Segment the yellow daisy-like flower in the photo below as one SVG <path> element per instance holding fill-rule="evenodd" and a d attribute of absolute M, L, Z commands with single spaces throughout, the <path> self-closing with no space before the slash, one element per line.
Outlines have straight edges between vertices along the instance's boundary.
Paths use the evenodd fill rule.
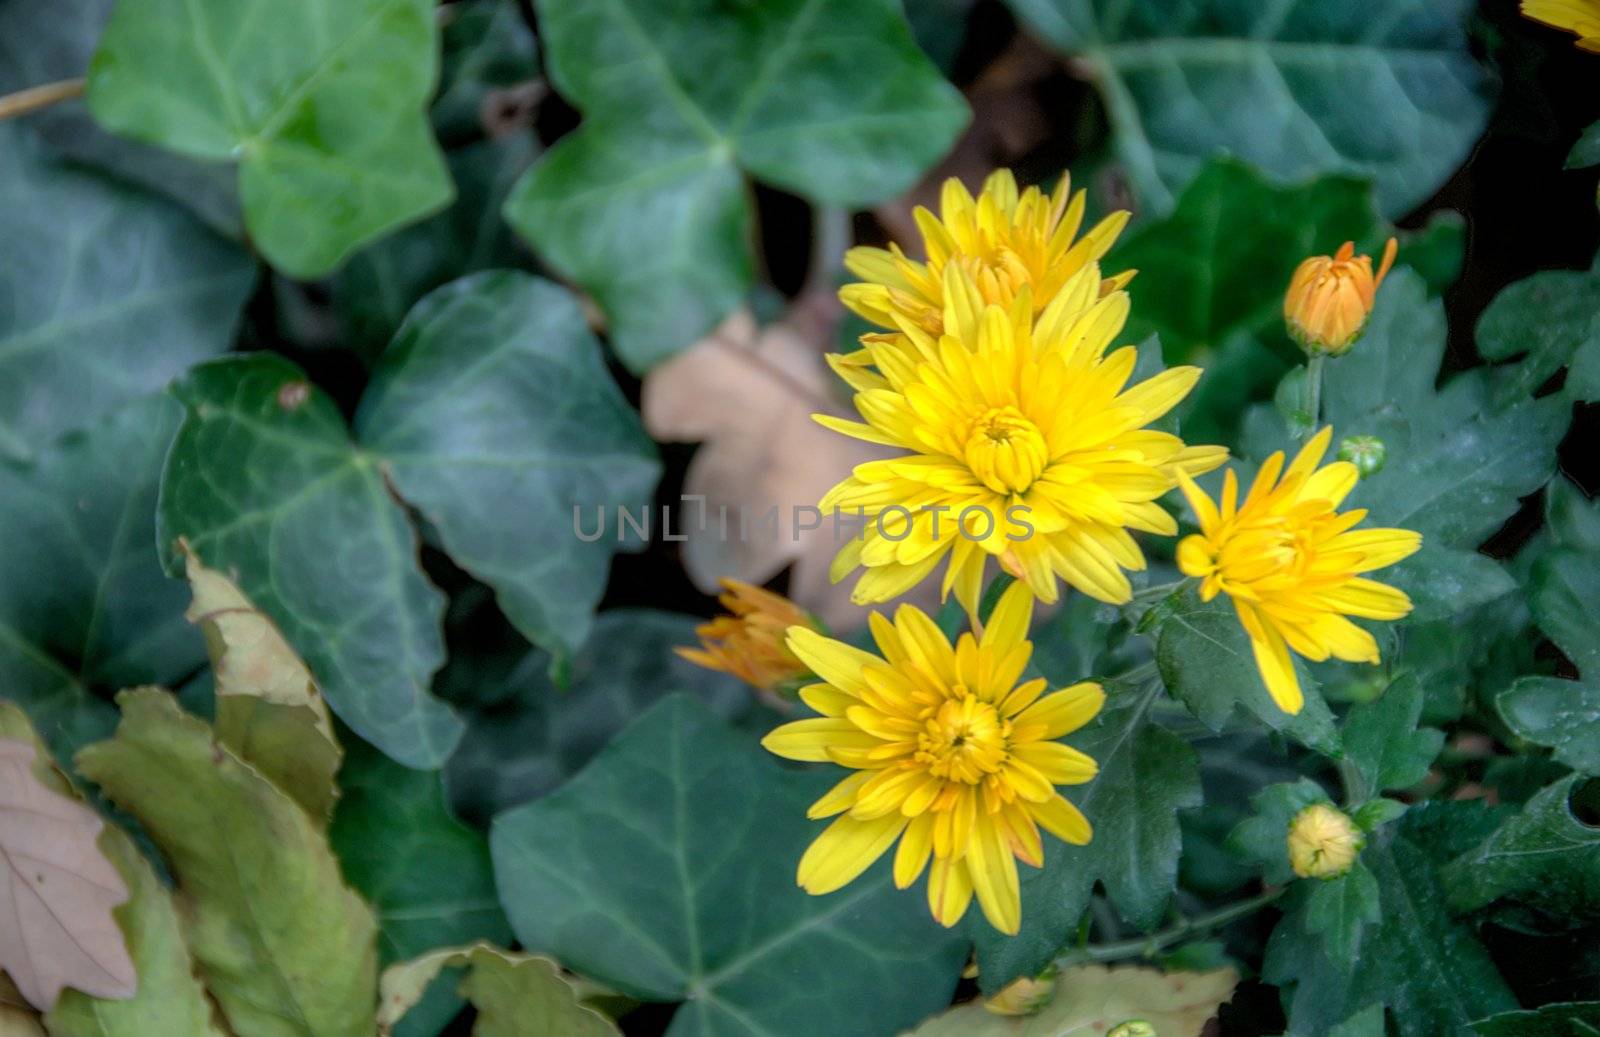
<path fill-rule="evenodd" d="M 862 464 L 823 498 L 820 508 L 862 513 L 873 520 L 837 554 L 831 575 L 836 581 L 864 566 L 852 596 L 860 604 L 885 601 L 904 593 L 948 559 L 943 586 L 974 614 L 989 557 L 1050 603 L 1058 598 L 1058 578 L 1103 602 L 1123 603 L 1132 595 L 1124 570 L 1142 570 L 1145 560 L 1128 530 L 1174 535 L 1177 524 L 1155 501 L 1175 485 L 1177 471 L 1208 472 L 1227 459 L 1223 447 L 1188 447 L 1175 435 L 1144 428 L 1182 401 L 1201 375 L 1197 367 L 1176 367 L 1130 387 L 1137 351 L 1130 346 L 1106 353 L 1129 313 L 1127 293 L 1098 296 L 1098 270 L 1091 265 L 1069 282 L 1035 322 L 1027 289 L 1007 308 L 987 303 L 969 275 L 954 266 L 946 266 L 945 334 L 938 338 L 905 321 L 906 345 L 867 340 L 864 347 L 876 369 L 836 360 L 834 367 L 854 388 L 862 423 L 818 415 L 816 420 L 847 435 L 909 451 L 905 456 Z"/>
<path fill-rule="evenodd" d="M 695 629 L 702 642 L 702 648 L 677 647 L 677 655 L 705 668 L 728 673 L 763 691 L 770 691 L 807 673 L 806 666 L 787 649 L 786 638 L 788 629 L 797 624 L 816 627 L 816 622 L 794 603 L 782 596 L 741 581 L 724 578 L 721 583 L 724 592 L 718 599 L 730 614 L 717 617 Z"/>
<path fill-rule="evenodd" d="M 763 739 L 765 748 L 791 760 L 832 762 L 856 770 L 811 806 L 809 818 L 838 817 L 809 847 L 799 863 L 797 881 L 808 893 L 834 892 L 860 875 L 898 840 L 892 875 L 898 888 L 908 888 L 927 868 L 929 905 L 934 918 L 948 928 L 961 919 L 975 894 L 987 919 L 1000 931 L 1014 935 L 1021 924 L 1017 858 L 1037 868 L 1044 863 L 1040 827 L 1068 843 L 1084 845 L 1092 836 L 1090 823 L 1054 786 L 1088 782 L 1097 771 L 1095 760 L 1055 740 L 1085 725 L 1099 710 L 1105 697 L 1099 684 L 1083 683 L 1046 695 L 1043 678 L 1017 684 L 1033 650 L 1027 636 L 1034 598 L 1018 583 L 1004 593 L 980 639 L 964 632 L 954 648 L 933 621 L 914 606 L 901 606 L 892 622 L 874 612 L 870 623 L 881 657 L 800 627 L 790 631 L 790 647 L 824 682 L 802 688 L 801 698 L 823 716 L 782 725 Z"/>
<path fill-rule="evenodd" d="M 1572 32 L 1578 36 L 1577 46 L 1588 51 L 1600 53 L 1600 0 L 1523 0 L 1521 10 L 1524 16 L 1555 28 Z"/>
<path fill-rule="evenodd" d="M 943 184 L 939 217 L 920 205 L 913 213 L 922 235 L 926 262 L 911 260 L 893 243 L 888 250 L 870 247 L 851 248 L 845 256 L 846 267 L 864 281 L 844 286 L 839 295 L 844 304 L 869 321 L 895 331 L 905 322 L 936 336 L 944 331 L 946 268 L 957 267 L 969 276 L 986 302 L 1008 307 L 1027 289 L 1036 313 L 1046 308 L 1073 277 L 1105 256 L 1131 214 L 1122 210 L 1107 217 L 1074 243 L 1085 214 L 1085 192 L 1070 193 L 1070 175 L 1063 175 L 1054 192 L 1047 196 L 1036 186 L 1021 192 L 1011 171 L 1001 169 L 988 176 L 977 199 L 954 177 Z M 1108 281 L 1107 291 L 1122 287 L 1134 275 L 1130 271 Z"/>
<path fill-rule="evenodd" d="M 1413 604 L 1403 591 L 1358 575 L 1398 562 L 1420 548 L 1421 534 L 1393 528 L 1353 529 L 1367 514 L 1363 508 L 1340 513 L 1337 507 L 1356 485 L 1360 474 L 1354 464 L 1340 461 L 1318 468 L 1332 438 L 1331 425 L 1312 438 L 1285 470 L 1282 451 L 1265 461 L 1243 503 L 1238 502 L 1238 483 L 1233 470 L 1227 471 L 1219 508 L 1187 475 L 1180 475 L 1182 489 L 1198 517 L 1202 532 L 1185 538 L 1178 547 L 1177 562 L 1184 574 L 1201 579 L 1200 596 L 1208 602 L 1221 592 L 1229 595 L 1248 637 L 1265 684 L 1278 706 L 1290 714 L 1299 712 L 1304 700 L 1289 651 L 1319 662 L 1334 656 L 1345 661 L 1379 663 L 1379 650 L 1373 636 L 1345 617 L 1392 621 L 1408 615 Z"/>

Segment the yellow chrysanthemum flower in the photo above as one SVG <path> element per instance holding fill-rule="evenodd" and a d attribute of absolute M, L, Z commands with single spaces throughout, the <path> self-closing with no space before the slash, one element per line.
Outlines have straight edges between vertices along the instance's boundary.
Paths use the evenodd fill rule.
<path fill-rule="evenodd" d="M 1352 662 L 1379 663 L 1379 649 L 1372 635 L 1345 617 L 1352 616 L 1376 620 L 1397 620 L 1410 612 L 1412 604 L 1405 592 L 1358 575 L 1390 565 L 1414 553 L 1421 545 L 1420 533 L 1394 528 L 1353 529 L 1367 514 L 1363 508 L 1341 513 L 1336 509 L 1358 482 L 1357 466 L 1341 460 L 1319 468 L 1332 436 L 1331 425 L 1312 437 L 1285 471 L 1283 452 L 1274 453 L 1262 466 L 1244 502 L 1238 502 L 1238 483 L 1233 470 L 1227 471 L 1219 508 L 1187 475 L 1180 475 L 1182 488 L 1200 521 L 1201 533 L 1184 538 L 1178 547 L 1177 564 L 1186 575 L 1201 578 L 1200 597 L 1208 602 L 1221 592 L 1229 595 L 1250 641 L 1265 684 L 1278 706 L 1292 715 L 1302 709 L 1303 696 L 1289 652 L 1317 661 L 1333 657 Z"/>
<path fill-rule="evenodd" d="M 1521 9 L 1524 16 L 1555 28 L 1572 32 L 1578 36 L 1577 46 L 1588 51 L 1600 53 L 1600 0 L 1523 0 Z"/>
<path fill-rule="evenodd" d="M 1132 595 L 1124 570 L 1142 570 L 1144 559 L 1128 530 L 1174 535 L 1177 524 L 1155 501 L 1174 486 L 1177 471 L 1208 472 L 1227 459 L 1223 447 L 1187 447 L 1177 436 L 1144 428 L 1180 402 L 1201 376 L 1198 367 L 1176 367 L 1129 387 L 1137 356 L 1133 346 L 1106 352 L 1129 313 L 1127 293 L 1098 297 L 1098 269 L 1090 264 L 1066 286 L 1035 321 L 1027 289 L 1007 309 L 986 302 L 968 274 L 947 265 L 945 334 L 938 338 L 905 321 L 906 345 L 869 340 L 863 345 L 875 368 L 836 360 L 833 366 L 854 388 L 863 423 L 819 415 L 816 420 L 847 435 L 909 451 L 905 456 L 863 464 L 825 496 L 820 506 L 873 519 L 837 554 L 831 575 L 837 582 L 858 567 L 866 568 L 852 594 L 857 603 L 883 602 L 904 593 L 949 558 L 942 586 L 974 613 L 990 556 L 1047 602 L 1057 600 L 1059 579 L 1104 602 L 1123 603 Z"/>
<path fill-rule="evenodd" d="M 839 295 L 845 304 L 868 321 L 896 331 L 905 322 L 936 336 L 944 331 L 946 268 L 957 267 L 969 275 L 985 302 L 1009 307 L 1026 288 L 1036 313 L 1044 310 L 1075 275 L 1104 257 L 1131 215 L 1123 210 L 1106 217 L 1075 243 L 1085 212 L 1085 192 L 1070 193 L 1070 175 L 1063 175 L 1054 192 L 1047 196 L 1035 185 L 1021 192 L 1010 170 L 999 170 L 988 176 L 977 199 L 954 177 L 943 183 L 939 217 L 920 205 L 913 213 L 922 235 L 926 262 L 913 261 L 892 243 L 889 249 L 854 247 L 845 256 L 846 267 L 864 281 L 844 286 Z M 1122 287 L 1134 274 L 1130 271 L 1108 281 L 1106 291 Z"/>
<path fill-rule="evenodd" d="M 1335 878 L 1348 872 L 1365 844 L 1365 837 L 1348 816 L 1328 803 L 1314 803 L 1301 810 L 1292 818 L 1287 835 L 1287 851 L 1292 870 L 1300 877 L 1328 879 Z"/>
<path fill-rule="evenodd" d="M 762 744 L 775 754 L 800 761 L 830 761 L 856 770 L 810 807 L 809 818 L 838 817 L 802 855 L 796 880 L 807 892 L 818 895 L 836 891 L 860 875 L 898 840 L 892 875 L 898 888 L 907 888 L 928 868 L 928 900 L 933 917 L 948 928 L 962 918 L 974 894 L 990 923 L 1011 935 L 1021 926 L 1017 858 L 1037 868 L 1044 861 L 1040 827 L 1069 843 L 1083 845 L 1091 839 L 1091 824 L 1054 786 L 1088 782 L 1098 768 L 1088 755 L 1054 741 L 1088 723 L 1105 699 L 1100 685 L 1085 682 L 1045 696 L 1043 678 L 1017 684 L 1033 650 L 1027 636 L 1034 598 L 1017 583 L 1004 593 L 980 639 L 964 632 L 954 648 L 933 621 L 917 608 L 902 605 L 892 622 L 873 612 L 871 626 L 881 657 L 800 627 L 790 631 L 790 647 L 824 682 L 802 688 L 801 698 L 823 716 L 789 723 L 769 733 Z"/>
<path fill-rule="evenodd" d="M 676 653 L 691 662 L 709 669 L 728 673 L 763 691 L 771 691 L 808 673 L 805 666 L 786 646 L 787 631 L 794 625 L 818 626 L 813 619 L 787 598 L 741 581 L 723 578 L 720 601 L 730 614 L 717 617 L 695 629 L 702 642 L 702 648 L 678 647 Z"/>

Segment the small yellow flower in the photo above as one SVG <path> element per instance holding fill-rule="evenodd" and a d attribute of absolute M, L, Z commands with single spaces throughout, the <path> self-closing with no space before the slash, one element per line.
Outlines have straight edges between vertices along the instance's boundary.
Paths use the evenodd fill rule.
<path fill-rule="evenodd" d="M 1299 877 L 1328 879 L 1343 875 L 1349 870 L 1365 843 L 1364 836 L 1347 815 L 1327 803 L 1315 803 L 1304 808 L 1291 820 L 1287 836 L 1288 855 L 1292 869 Z"/>
<path fill-rule="evenodd" d="M 1202 374 L 1196 367 L 1176 367 L 1130 386 L 1137 350 L 1129 346 L 1106 352 L 1128 317 L 1129 299 L 1122 290 L 1100 299 L 1097 267 L 1084 268 L 1035 320 L 1027 288 L 1009 308 L 986 302 L 968 273 L 946 266 L 947 315 L 940 338 L 902 321 L 905 344 L 867 339 L 863 351 L 877 370 L 840 361 L 833 366 L 858 391 L 854 399 L 865 424 L 821 415 L 815 420 L 847 435 L 907 451 L 898 457 L 862 464 L 825 496 L 819 506 L 873 519 L 837 554 L 831 575 L 838 581 L 860 566 L 865 569 L 851 596 L 859 605 L 885 601 L 904 593 L 948 559 L 942 586 L 974 614 L 989 559 L 1027 584 L 1042 601 L 1056 601 L 1059 579 L 1100 601 L 1124 603 L 1132 592 L 1124 571 L 1144 569 L 1144 559 L 1129 530 L 1174 535 L 1177 524 L 1156 501 L 1174 486 L 1177 472 L 1203 473 L 1226 461 L 1222 447 L 1188 447 L 1176 435 L 1144 428 L 1181 402 Z"/>
<path fill-rule="evenodd" d="M 1521 9 L 1524 16 L 1552 27 L 1572 32 L 1578 36 L 1577 46 L 1588 51 L 1600 53 L 1600 0 L 1523 0 Z"/>
<path fill-rule="evenodd" d="M 1353 242 L 1346 242 L 1335 256 L 1314 256 L 1303 261 L 1295 272 L 1285 298 L 1284 313 L 1291 335 L 1309 352 L 1339 356 L 1349 349 L 1360 336 L 1372 311 L 1377 291 L 1393 264 L 1397 251 L 1397 242 L 1392 237 L 1387 243 L 1379 269 L 1374 276 L 1370 255 L 1355 256 Z"/>
<path fill-rule="evenodd" d="M 1379 663 L 1379 651 L 1373 636 L 1345 617 L 1352 616 L 1376 620 L 1395 620 L 1407 615 L 1413 606 L 1404 592 L 1358 575 L 1393 564 L 1420 548 L 1420 533 L 1394 528 L 1352 529 L 1367 515 L 1363 508 L 1340 513 L 1338 507 L 1360 478 L 1355 464 L 1340 461 L 1318 468 L 1332 437 L 1331 425 L 1312 437 L 1285 471 L 1283 452 L 1275 453 L 1263 464 L 1245 501 L 1238 502 L 1238 483 L 1233 470 L 1227 471 L 1219 508 L 1187 475 L 1180 474 L 1181 487 L 1199 519 L 1202 532 L 1185 538 L 1178 546 L 1177 565 L 1186 575 L 1201 578 L 1200 596 L 1208 602 L 1220 593 L 1227 593 L 1251 642 L 1257 666 L 1274 701 L 1289 714 L 1300 712 L 1304 700 L 1289 651 L 1319 662 L 1332 656 L 1346 661 Z"/>
<path fill-rule="evenodd" d="M 939 217 L 920 205 L 913 213 L 922 235 L 927 262 L 912 261 L 894 244 L 888 250 L 860 246 L 847 251 L 845 265 L 864 281 L 845 286 L 839 293 L 844 304 L 869 321 L 894 331 L 907 322 L 937 337 L 944 329 L 946 267 L 958 267 L 968 274 L 986 302 L 1009 307 L 1027 288 L 1035 314 L 1046 308 L 1072 277 L 1103 258 L 1130 217 L 1124 210 L 1108 216 L 1074 244 L 1085 213 L 1085 192 L 1070 195 L 1070 176 L 1064 174 L 1051 196 L 1032 186 L 1021 192 L 1010 170 L 998 170 L 989 176 L 976 200 L 955 177 L 943 184 Z M 1131 271 L 1109 281 L 1106 289 L 1121 288 L 1133 275 Z"/>
<path fill-rule="evenodd" d="M 984 1001 L 984 1008 L 991 1013 L 1003 1016 L 1024 1016 L 1036 1014 L 1054 999 L 1058 978 L 1057 970 L 1052 967 L 1036 977 L 1021 977 L 1006 986 L 994 996 Z"/>
<path fill-rule="evenodd" d="M 1044 863 L 1040 827 L 1068 843 L 1086 845 L 1092 833 L 1089 821 L 1054 786 L 1088 782 L 1098 770 L 1090 756 L 1055 741 L 1093 719 L 1105 699 L 1099 684 L 1081 683 L 1045 696 L 1045 679 L 1017 683 L 1032 654 L 1027 635 L 1034 599 L 1022 584 L 1013 584 L 1002 597 L 980 639 L 965 632 L 954 647 L 926 613 L 902 605 L 892 622 L 875 612 L 869 621 L 881 657 L 799 627 L 790 630 L 790 648 L 824 681 L 801 689 L 801 699 L 823 716 L 785 724 L 767 735 L 762 744 L 778 756 L 801 761 L 830 761 L 855 770 L 809 809 L 810 818 L 838 817 L 809 847 L 799 863 L 797 881 L 810 894 L 832 893 L 856 878 L 898 840 L 892 874 L 897 888 L 906 889 L 928 869 L 928 899 L 933 918 L 949 928 L 962 918 L 975 894 L 986 918 L 1000 931 L 1013 935 L 1021 926 L 1017 858 L 1037 868 Z"/>
<path fill-rule="evenodd" d="M 815 621 L 791 601 L 779 595 L 737 580 L 725 579 L 720 582 L 724 591 L 719 600 L 731 614 L 717 617 L 695 629 L 703 648 L 678 647 L 676 651 L 682 657 L 705 668 L 728 673 L 763 691 L 773 691 L 782 685 L 808 673 L 806 666 L 787 647 L 786 638 L 789 628 L 798 625 L 816 629 Z"/>

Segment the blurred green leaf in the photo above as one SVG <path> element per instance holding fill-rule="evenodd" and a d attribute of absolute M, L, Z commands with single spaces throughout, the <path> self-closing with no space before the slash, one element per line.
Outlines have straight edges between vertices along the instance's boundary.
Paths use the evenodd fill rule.
<path fill-rule="evenodd" d="M 442 14 L 440 86 L 431 108 L 431 119 L 441 138 L 476 138 L 485 132 L 485 110 L 495 93 L 533 81 L 540 72 L 536 42 L 516 0 L 464 0 Z"/>
<path fill-rule="evenodd" d="M 170 694 L 148 687 L 118 696 L 124 715 L 115 738 L 84 748 L 77 757 L 78 768 L 118 804 L 135 815 L 162 851 L 178 882 L 186 935 L 208 989 L 234 1032 L 242 1036 L 299 1034 L 356 1037 L 372 1034 L 376 996 L 375 926 L 369 908 L 346 886 L 323 833 L 300 806 L 219 743 L 205 723 L 182 712 Z"/>
<path fill-rule="evenodd" d="M 1474 910 L 1507 896 L 1566 919 L 1600 917 L 1600 829 L 1575 815 L 1572 800 L 1596 779 L 1574 774 L 1540 791 L 1478 846 L 1454 860 L 1442 875 L 1452 908 L 1458 911 Z"/>
<path fill-rule="evenodd" d="M 1600 165 L 1600 122 L 1596 122 L 1586 129 L 1575 144 L 1566 162 L 1566 168 L 1571 169 L 1585 168 Z"/>
<path fill-rule="evenodd" d="M 1163 606 L 1156 646 L 1156 660 L 1167 689 L 1213 731 L 1220 731 L 1241 707 L 1274 730 L 1285 731 L 1306 746 L 1337 756 L 1333 719 L 1314 679 L 1297 656 L 1294 660 L 1305 702 L 1299 714 L 1288 715 L 1273 701 L 1260 674 L 1248 638 L 1231 603 L 1222 596 L 1204 603 L 1193 588 L 1187 588 Z"/>
<path fill-rule="evenodd" d="M 1282 987 L 1290 1037 L 1319 1037 L 1374 1003 L 1385 1005 L 1399 1037 L 1435 1037 L 1441 1033 L 1466 1033 L 1472 1020 L 1517 1007 L 1514 998 L 1468 924 L 1451 918 L 1445 907 L 1446 884 L 1441 884 L 1435 868 L 1464 842 L 1478 836 L 1490 818 L 1479 805 L 1450 803 L 1416 807 L 1398 822 L 1381 830 L 1361 857 L 1377 882 L 1383 922 L 1363 929 L 1359 968 L 1330 958 L 1322 935 L 1307 926 L 1304 901 L 1293 904 L 1275 929 L 1267 947 L 1263 979 Z"/>
<path fill-rule="evenodd" d="M 1279 177 L 1295 178 L 1334 171 L 1373 178 L 1381 211 L 1398 218 L 1433 194 L 1464 159 L 1487 122 L 1494 85 L 1469 51 L 1466 25 L 1475 7 L 1471 0 L 1440 0 L 1420 6 L 1411 0 L 1376 0 L 1358 7 L 1294 0 L 1268 5 L 1250 0 L 1008 0 L 1024 21 L 1049 42 L 1084 64 L 1101 91 L 1120 156 L 1143 204 L 1155 213 L 1164 213 L 1207 158 L 1229 152 Z"/>
<path fill-rule="evenodd" d="M 625 545 L 617 538 L 579 539 L 578 518 L 588 527 L 595 509 L 648 509 L 660 469 L 655 448 L 614 382 L 574 297 L 556 285 L 518 273 L 497 271 L 464 277 L 430 294 L 414 309 L 381 359 L 354 422 L 362 442 L 382 457 L 385 472 L 401 496 L 426 518 L 455 562 L 496 590 L 499 607 L 526 637 L 563 660 L 584 642 L 606 582 L 611 556 Z"/>
<path fill-rule="evenodd" d="M 119 0 L 88 70 L 88 103 L 97 121 L 110 130 L 203 160 L 239 162 L 240 196 L 249 236 L 276 268 L 296 278 L 326 275 L 359 246 L 443 206 L 451 199 L 451 184 L 424 112 L 437 81 L 439 48 L 432 0 L 245 0 L 224 5 L 198 5 L 185 0 Z"/>
<path fill-rule="evenodd" d="M 491 836 L 500 894 L 520 943 L 626 994 L 657 1001 L 682 1001 L 667 1032 L 671 1037 L 754 1032 L 783 1037 L 825 1033 L 842 1037 L 898 1032 L 948 1003 L 965 953 L 965 942 L 932 922 L 921 894 L 891 890 L 886 859 L 849 887 L 827 897 L 810 897 L 793 884 L 793 867 L 821 826 L 805 819 L 806 806 L 835 781 L 833 774 L 787 770 L 686 696 L 674 695 L 642 715 L 582 772 L 551 795 L 497 817 Z M 759 846 L 764 862 L 752 862 L 744 851 Z"/>
<path fill-rule="evenodd" d="M 533 167 L 507 205 L 507 218 L 553 266 L 594 296 L 610 319 L 613 344 L 628 367 L 641 373 L 703 335 L 734 307 L 751 284 L 750 205 L 742 185 L 743 173 L 825 205 L 863 206 L 904 192 L 950 146 L 968 116 L 965 103 L 914 44 L 899 5 L 891 0 L 775 0 L 754 4 L 699 0 L 669 8 L 636 0 L 541 0 L 538 7 L 549 74 L 562 95 L 585 114 L 585 122 Z"/>
<path fill-rule="evenodd" d="M 0 308 L 0 456 L 27 458 L 64 432 L 90 425 L 121 404 L 159 388 L 192 363 L 226 350 L 254 280 L 254 265 L 244 253 L 202 227 L 178 207 L 146 193 L 52 160 L 25 124 L 0 121 L 0 268 L 5 268 L 6 304 Z"/>
<path fill-rule="evenodd" d="M 1349 870 L 1338 877 L 1322 880 L 1309 880 L 1303 884 L 1306 898 L 1302 922 L 1308 933 L 1320 937 L 1331 961 L 1351 971 L 1360 959 L 1362 935 L 1383 920 L 1377 880 L 1358 857 Z"/>
<path fill-rule="evenodd" d="M 193 369 L 172 391 L 188 410 L 166 461 L 158 513 L 158 542 L 165 552 L 184 536 L 205 565 L 234 574 L 241 591 L 272 618 L 309 665 L 333 709 L 361 735 L 401 762 L 421 768 L 441 764 L 459 737 L 462 723 L 428 691 L 431 677 L 444 658 L 440 622 L 444 597 L 427 581 L 418 564 L 416 536 L 398 503 L 390 495 L 375 459 L 352 445 L 335 405 L 309 383 L 301 371 L 275 355 L 258 353 L 213 361 Z"/>
<path fill-rule="evenodd" d="M 1530 604 L 1535 620 L 1543 631 L 1577 667 L 1580 672 L 1592 678 L 1600 675 L 1600 613 L 1596 612 L 1595 603 L 1600 601 L 1600 552 L 1591 553 L 1557 550 L 1537 560 L 1530 576 Z"/>
<path fill-rule="evenodd" d="M 187 595 L 183 585 L 164 577 L 154 543 L 154 512 L 162 459 L 180 420 L 180 409 L 162 395 L 133 402 L 90 429 L 66 436 L 27 465 L 0 463 L 0 571 L 6 575 L 0 595 L 0 694 L 19 703 L 61 760 L 83 744 L 109 734 L 117 717 L 109 703 L 95 695 L 133 684 L 179 681 L 205 662 L 204 641 L 183 618 Z"/>
<path fill-rule="evenodd" d="M 1331 802 L 1330 796 L 1320 785 L 1308 778 L 1301 778 L 1296 781 L 1274 784 L 1262 790 L 1250 799 L 1254 813 L 1238 825 L 1228 837 L 1228 848 L 1260 867 L 1265 882 L 1276 886 L 1294 882 L 1295 876 L 1289 861 L 1287 840 L 1291 821 L 1302 809 L 1313 804 Z"/>
<path fill-rule="evenodd" d="M 558 686 L 551 676 L 551 656 L 538 650 L 528 652 L 508 675 L 471 689 L 478 703 L 466 712 L 467 732 L 447 765 L 446 778 L 452 802 L 468 818 L 485 824 L 502 811 L 547 793 L 577 772 L 636 716 L 667 694 L 689 693 L 720 716 L 731 720 L 749 712 L 754 702 L 754 691 L 734 677 L 705 670 L 676 656 L 672 648 L 697 644 L 694 630 L 699 621 L 691 617 L 640 609 L 619 609 L 600 613 L 586 646 L 573 658 L 566 686 Z"/>
<path fill-rule="evenodd" d="M 1502 404 L 1519 399 L 1536 390 L 1563 367 L 1573 366 L 1566 387 L 1569 397 L 1580 400 L 1600 400 L 1600 380 L 1590 380 L 1584 372 L 1591 367 L 1600 368 L 1600 256 L 1589 271 L 1549 270 L 1537 273 L 1500 291 L 1483 314 L 1478 324 L 1477 339 L 1480 352 L 1491 361 L 1527 355 L 1496 387 L 1496 401 Z"/>
<path fill-rule="evenodd" d="M 1536 1009 L 1505 1012 L 1480 1020 L 1473 1025 L 1473 1031 L 1481 1037 L 1593 1037 L 1600 1032 L 1600 1001 L 1547 1004 Z"/>
<path fill-rule="evenodd" d="M 1378 698 L 1352 706 L 1340 731 L 1345 758 L 1354 766 L 1366 783 L 1366 789 L 1346 791 L 1356 801 L 1384 791 L 1410 788 L 1423 780 L 1444 743 L 1444 732 L 1433 728 L 1418 728 L 1424 701 L 1422 687 L 1414 675 L 1406 674 L 1392 681 Z"/>
<path fill-rule="evenodd" d="M 1198 758 L 1183 740 L 1150 722 L 1150 711 L 1160 696 L 1160 686 L 1151 680 L 1140 686 L 1109 686 L 1107 702 L 1096 719 L 1070 737 L 1071 744 L 1096 760 L 1100 770 L 1091 782 L 1062 791 L 1089 819 L 1095 834 L 1086 846 L 1069 846 L 1045 834 L 1043 869 L 1021 868 L 1022 926 L 1018 935 L 1008 938 L 987 925 L 975 922 L 967 928 L 976 941 L 981 985 L 991 995 L 1015 978 L 1039 974 L 1061 951 L 1074 931 L 1098 880 L 1122 915 L 1142 930 L 1154 929 L 1164 917 L 1175 886 L 1181 842 L 1177 813 L 1201 803 Z"/>

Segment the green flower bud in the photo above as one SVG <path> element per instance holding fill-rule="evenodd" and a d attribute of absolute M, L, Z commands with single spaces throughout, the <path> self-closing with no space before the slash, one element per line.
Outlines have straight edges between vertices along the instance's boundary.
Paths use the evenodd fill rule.
<path fill-rule="evenodd" d="M 1374 436 L 1364 435 L 1348 437 L 1342 440 L 1338 452 L 1339 460 L 1355 464 L 1362 479 L 1374 475 L 1382 469 L 1386 460 L 1386 448 L 1382 440 Z"/>

